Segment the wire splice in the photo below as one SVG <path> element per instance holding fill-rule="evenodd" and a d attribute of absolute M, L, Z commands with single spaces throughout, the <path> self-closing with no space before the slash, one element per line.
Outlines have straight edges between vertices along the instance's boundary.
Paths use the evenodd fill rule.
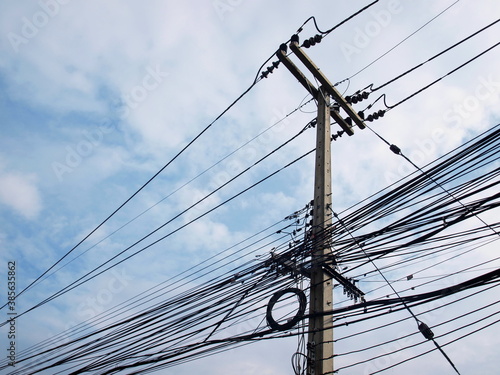
<path fill-rule="evenodd" d="M 389 148 L 390 148 L 391 151 L 397 155 L 401 155 L 401 149 L 397 146 L 393 144 L 391 144 Z"/>
<path fill-rule="evenodd" d="M 434 338 L 434 334 L 430 327 L 426 324 L 424 322 L 420 322 L 418 325 L 418 329 L 427 340 L 431 340 Z"/>

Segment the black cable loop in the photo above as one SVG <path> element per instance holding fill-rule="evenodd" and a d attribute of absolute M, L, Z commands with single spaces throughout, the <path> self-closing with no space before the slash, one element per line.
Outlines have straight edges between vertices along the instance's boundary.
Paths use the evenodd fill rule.
<path fill-rule="evenodd" d="M 274 293 L 269 302 L 267 306 L 266 315 L 266 320 L 269 326 L 272 330 L 285 331 L 290 329 L 294 327 L 299 321 L 303 319 L 306 308 L 307 302 L 306 297 L 304 293 L 301 289 L 295 288 L 288 288 Z M 285 323 L 280 324 L 276 321 L 272 315 L 272 311 L 275 305 L 282 296 L 290 293 L 296 295 L 298 299 L 299 303 L 299 307 L 297 312 L 294 317 L 289 320 Z"/>

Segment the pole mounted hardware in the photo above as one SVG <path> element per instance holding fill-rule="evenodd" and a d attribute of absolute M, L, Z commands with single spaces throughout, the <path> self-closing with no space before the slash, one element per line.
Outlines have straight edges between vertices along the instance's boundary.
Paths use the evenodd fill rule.
<path fill-rule="evenodd" d="M 291 50 L 303 64 L 310 71 L 326 93 L 330 95 L 333 99 L 348 115 L 347 119 L 343 118 L 338 110 L 329 111 L 332 117 L 346 133 L 350 136 L 354 135 L 354 130 L 349 122 L 354 122 L 361 130 L 366 127 L 363 120 L 360 116 L 351 106 L 322 72 L 300 47 L 298 35 L 293 35 L 291 39 L 290 46 Z M 282 44 L 275 55 L 287 68 L 314 98 L 318 97 L 319 91 L 298 68 L 287 55 L 288 48 L 286 44 Z"/>
<path fill-rule="evenodd" d="M 325 271 L 341 285 L 344 289 L 344 293 L 348 295 L 351 298 L 355 300 L 355 303 L 359 299 L 364 300 L 365 295 L 351 280 L 346 278 L 335 270 L 334 268 L 329 265 L 325 264 L 324 263 L 323 267 Z"/>

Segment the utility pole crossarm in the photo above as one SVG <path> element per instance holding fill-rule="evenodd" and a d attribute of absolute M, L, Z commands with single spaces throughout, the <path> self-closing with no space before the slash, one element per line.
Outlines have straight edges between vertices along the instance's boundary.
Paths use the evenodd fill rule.
<path fill-rule="evenodd" d="M 282 45 L 276 54 L 277 57 L 287 68 L 296 78 L 303 86 L 314 98 L 318 97 L 319 92 L 317 88 L 312 84 L 291 60 L 287 57 L 286 53 L 287 49 L 286 45 Z"/>
<path fill-rule="evenodd" d="M 286 54 L 287 48 L 284 43 L 277 52 L 276 55 L 280 62 L 282 62 L 287 68 L 295 77 L 302 85 L 314 98 L 318 98 L 320 93 L 319 91 L 298 68 L 288 57 Z M 352 129 L 340 115 L 337 111 L 332 110 L 331 115 L 339 126 L 351 137 L 354 133 Z"/>
<path fill-rule="evenodd" d="M 340 127 L 350 136 L 354 135 L 354 131 L 353 130 L 346 122 L 341 116 L 340 113 L 335 110 L 331 110 L 330 113 L 331 116 Z"/>
<path fill-rule="evenodd" d="M 290 44 L 290 48 L 299 59 L 308 69 L 315 77 L 323 87 L 333 98 L 346 112 L 348 115 L 356 124 L 360 129 L 364 129 L 366 126 L 363 121 L 350 105 L 336 89 L 333 85 L 314 63 L 305 53 L 300 47 L 296 40 L 292 39 L 292 42 Z"/>
<path fill-rule="evenodd" d="M 323 264 L 324 270 L 333 278 L 344 288 L 344 292 L 352 296 L 355 300 L 359 298 L 363 300 L 365 294 L 352 282 L 344 277 L 328 264 Z"/>

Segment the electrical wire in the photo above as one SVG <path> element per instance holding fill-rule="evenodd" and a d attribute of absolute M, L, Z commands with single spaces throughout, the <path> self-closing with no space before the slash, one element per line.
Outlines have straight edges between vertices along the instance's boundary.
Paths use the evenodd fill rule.
<path fill-rule="evenodd" d="M 252 329 L 241 334 L 231 335 L 231 328 L 253 316 L 258 318 L 260 309 L 264 309 L 270 294 L 296 283 L 295 277 L 290 274 L 285 261 L 297 262 L 297 269 L 306 265 L 310 248 L 327 236 L 348 236 L 352 226 L 359 228 L 355 222 L 383 218 L 391 214 L 383 207 L 393 207 L 395 196 L 409 207 L 425 203 L 429 208 L 436 207 L 436 202 L 421 200 L 415 190 L 430 192 L 438 187 L 421 174 L 406 183 L 408 187 L 394 186 L 391 194 L 387 193 L 382 201 L 378 198 L 368 202 L 354 215 L 345 211 L 342 219 L 349 230 L 339 226 L 328 229 L 313 239 L 308 234 L 308 219 L 310 204 L 288 217 L 296 225 L 305 225 L 305 230 L 290 232 L 293 227 L 287 226 L 275 232 L 283 242 L 289 235 L 291 240 L 280 243 L 266 259 L 244 263 L 243 268 L 235 268 L 214 279 L 171 298 L 144 309 L 139 314 L 135 312 L 118 322 L 109 322 L 97 331 L 89 331 L 82 337 L 74 336 L 70 342 L 46 349 L 30 352 L 26 358 L 21 358 L 19 373 L 45 368 L 53 373 L 61 366 L 69 366 L 75 374 L 88 371 L 99 374 L 123 371 L 138 373 L 170 367 L 212 354 L 219 353 L 241 344 L 282 337 L 299 336 L 307 333 L 306 325 L 300 324 L 298 332 L 274 332 L 256 324 Z M 416 295 L 374 300 L 328 312 L 338 322 L 335 326 L 342 326 L 341 320 L 351 324 L 387 315 L 388 308 L 393 312 L 405 310 L 401 301 L 412 307 L 476 288 L 483 288 L 489 284 L 497 287 L 500 271 L 495 270 L 453 286 Z M 474 154 L 482 153 L 484 161 L 479 163 L 485 168 L 492 163 L 495 147 L 488 147 L 498 141 L 497 132 L 491 130 L 465 148 L 459 148 L 447 158 L 431 168 L 429 172 L 435 180 L 448 178 L 448 182 L 453 181 L 448 175 L 453 172 L 453 178 L 461 183 L 449 190 L 456 194 L 476 194 L 480 185 L 489 182 L 487 177 L 464 180 L 466 176 L 461 170 L 470 172 L 474 168 L 465 169 L 466 164 L 478 161 Z M 429 195 L 442 206 L 441 211 L 454 202 L 444 193 Z M 401 230 L 394 224 L 386 226 L 401 234 L 407 226 L 400 218 L 398 222 Z M 419 213 L 414 216 L 419 220 L 427 220 L 425 215 Z M 304 240 L 297 240 L 298 233 L 304 233 Z M 427 244 L 432 239 L 428 237 L 420 243 Z M 374 215 L 374 210 L 385 212 L 381 215 Z M 214 329 L 221 335 L 217 337 L 212 333 Z M 475 306 L 475 310 L 482 311 L 481 306 Z M 67 373 L 62 368 L 59 373 Z M 481 149 L 489 150 L 485 154 Z"/>
<path fill-rule="evenodd" d="M 269 131 L 276 126 L 284 121 L 293 114 L 312 101 L 313 99 L 307 101 L 302 103 L 296 108 L 288 113 L 283 117 L 262 131 L 216 162 L 177 188 L 169 194 L 158 201 L 119 227 L 75 257 L 70 260 L 63 265 L 52 272 L 46 275 L 31 286 L 34 286 L 48 278 L 88 252 L 111 237 L 118 232 L 123 229 L 142 216 L 193 182 L 223 162 L 261 136 Z"/>
<path fill-rule="evenodd" d="M 282 334 L 259 326 L 242 334 L 219 338 L 214 337 L 215 332 L 222 332 L 236 322 L 246 321 L 249 314 L 256 314 L 264 307 L 269 294 L 291 285 L 289 274 L 278 269 L 282 266 L 278 259 L 304 259 L 307 249 L 327 237 L 344 237 L 343 262 L 359 262 L 358 256 L 369 258 L 373 255 L 388 258 L 391 253 L 408 256 L 424 250 L 402 251 L 418 245 L 426 245 L 460 236 L 479 234 L 483 227 L 437 238 L 442 229 L 435 229 L 436 217 L 443 213 L 453 220 L 447 222 L 447 228 L 481 212 L 490 211 L 498 206 L 495 202 L 496 196 L 461 204 L 459 208 L 448 208 L 452 203 L 462 197 L 471 197 L 496 185 L 484 186 L 495 174 L 465 182 L 452 189 L 444 188 L 438 177 L 449 183 L 470 174 L 476 167 L 464 167 L 464 171 L 452 171 L 461 160 L 456 158 L 428 172 L 420 171 L 424 176 L 416 176 L 406 190 L 362 207 L 355 215 L 349 214 L 344 217 L 337 228 L 330 228 L 311 240 L 305 233 L 303 241 L 279 245 L 278 258 L 272 255 L 262 262 L 244 264 L 244 268 L 240 268 L 235 280 L 220 278 L 205 286 L 192 289 L 169 300 L 148 308 L 117 323 L 113 323 L 81 337 L 76 337 L 71 341 L 40 352 L 32 352 L 23 362 L 39 357 L 36 363 L 27 363 L 24 369 L 51 370 L 63 365 L 77 373 L 90 371 L 105 374 L 137 368 L 137 373 L 156 370 L 178 364 L 213 353 L 219 353 L 238 345 L 265 339 L 307 334 L 304 324 L 297 333 Z M 498 269 L 449 288 L 405 297 L 399 295 L 378 267 L 373 265 L 396 294 L 397 298 L 365 302 L 343 312 L 370 307 L 370 314 L 386 315 L 387 306 L 411 311 L 409 307 L 496 282 L 500 275 Z M 366 248 L 359 236 L 354 236 L 353 231 L 390 216 L 396 202 L 396 211 L 423 204 L 425 199 L 414 201 L 419 197 L 432 191 L 432 184 L 442 188 L 444 195 L 434 194 L 425 209 L 420 208 L 413 217 L 397 220 L 372 237 L 364 237 L 366 241 L 373 240 Z M 463 154 L 463 158 L 476 154 L 468 160 L 469 164 L 480 161 L 482 167 L 492 163 L 491 153 L 495 145 L 478 157 L 478 147 L 475 143 L 476 149 Z M 313 152 L 313 150 L 257 183 L 259 183 Z M 483 223 L 497 235 L 496 224 Z M 417 235 L 421 236 L 406 243 L 398 242 Z M 155 242 L 110 267 L 120 263 L 157 242 Z M 244 276 L 250 277 L 240 284 L 236 281 Z M 474 332 L 491 327 L 494 322 L 482 327 Z M 409 198 L 414 199 L 412 204 L 402 203 Z M 220 204 L 226 203 L 253 186 Z M 334 316 L 342 310 L 327 312 Z M 198 217 L 203 217 L 220 205 Z M 423 225 L 419 230 L 411 227 Z M 442 346 L 448 345 L 457 340 L 452 340 Z M 430 211 L 438 211 L 433 217 Z M 487 236 L 481 236 L 474 239 L 479 240 Z M 15 373 L 23 373 L 21 368 Z M 418 323 L 417 315 L 412 314 Z M 436 345 L 446 357 L 444 351 Z M 49 352 L 52 357 L 45 357 Z"/>
<path fill-rule="evenodd" d="M 486 26 L 464 38 L 458 42 L 438 53 L 431 57 L 425 61 L 402 73 L 389 81 L 375 88 L 372 88 L 371 91 L 374 92 L 388 85 L 410 73 L 419 68 L 438 57 L 458 46 L 477 35 L 481 33 L 487 29 L 500 22 L 500 19 L 498 19 L 491 23 Z"/>
<path fill-rule="evenodd" d="M 365 70 L 376 62 L 378 61 L 392 51 L 403 43 L 411 37 L 420 31 L 429 24 L 447 11 L 459 2 L 461 0 L 456 0 L 456 1 L 447 7 L 420 27 L 388 50 L 366 66 L 355 73 L 348 78 L 346 79 L 348 80 L 352 79 L 354 77 Z"/>
<path fill-rule="evenodd" d="M 119 211 L 135 197 L 159 175 L 192 145 L 222 117 L 249 92 L 257 83 L 258 81 L 253 83 L 210 123 L 190 141 L 179 151 L 162 167 L 149 179 L 117 208 L 92 230 L 86 235 L 75 245 L 39 276 L 19 292 L 16 295 L 16 299 L 29 289 L 55 267 L 60 263 L 85 241 L 97 231 L 115 215 Z M 4 305 L 0 306 L 0 310 L 6 307 L 9 304 L 5 303 Z"/>
<path fill-rule="evenodd" d="M 393 105 L 388 106 L 387 111 L 391 110 L 407 101 L 417 95 L 421 93 L 448 76 L 454 73 L 470 63 L 474 61 L 488 52 L 500 45 L 500 42 L 498 42 L 491 46 L 482 52 L 478 54 L 464 63 L 445 74 L 412 94 Z"/>
<path fill-rule="evenodd" d="M 227 182 L 193 204 L 189 207 L 142 238 L 118 253 L 100 265 L 71 283 L 56 293 L 47 298 L 17 315 L 16 319 L 36 309 L 83 284 L 140 253 L 155 245 L 219 208 L 243 194 L 287 168 L 294 164 L 315 151 L 315 149 L 311 150 L 262 179 L 233 196 L 179 227 L 131 254 L 98 272 L 97 271 L 113 261 L 123 254 L 185 213 L 233 181 L 289 143 L 294 140 L 304 132 L 309 127 L 308 123 L 299 133 L 283 144 L 266 155 L 238 174 Z M 5 320 L 0 326 L 7 324 L 9 322 Z"/>
<path fill-rule="evenodd" d="M 466 206 L 458 199 L 448 190 L 440 183 L 434 179 L 421 168 L 418 166 L 405 155 L 404 155 L 399 147 L 394 147 L 394 145 L 390 143 L 384 138 L 374 130 L 368 126 L 367 127 L 371 131 L 380 139 L 390 147 L 391 151 L 402 157 L 416 169 L 423 174 L 442 189 L 443 191 L 455 201 L 465 208 Z M 476 214 L 474 212 L 474 216 L 480 220 L 484 225 L 488 227 L 496 234 L 500 236 L 500 233 L 498 232 L 488 224 Z"/>
<path fill-rule="evenodd" d="M 308 22 L 312 20 L 315 27 L 317 31 L 318 32 L 324 36 L 328 35 L 329 34 L 333 31 L 341 26 L 345 23 L 362 13 L 380 1 L 381 0 L 376 0 L 362 8 L 331 28 L 326 31 L 321 31 L 318 26 L 316 20 L 317 19 L 313 16 L 309 17 L 301 26 L 297 31 L 297 33 L 300 33 L 303 29 L 303 28 Z"/>
<path fill-rule="evenodd" d="M 365 251 L 363 246 L 359 243 L 357 241 L 351 232 L 350 232 L 336 213 L 332 211 L 333 214 L 337 219 L 342 226 L 347 230 L 349 234 L 364 254 L 384 280 L 387 284 L 401 301 L 406 309 L 414 319 L 423 334 L 423 329 L 420 327 L 426 327 L 422 321 L 417 318 L 417 317 L 407 304 L 403 300 L 398 292 L 384 274 L 378 267 L 375 263 L 368 255 Z M 455 371 L 456 373 L 460 374 L 457 368 L 453 362 L 437 342 L 432 335 L 432 337 L 427 336 L 426 338 L 432 341 L 434 344 L 445 358 Z"/>

